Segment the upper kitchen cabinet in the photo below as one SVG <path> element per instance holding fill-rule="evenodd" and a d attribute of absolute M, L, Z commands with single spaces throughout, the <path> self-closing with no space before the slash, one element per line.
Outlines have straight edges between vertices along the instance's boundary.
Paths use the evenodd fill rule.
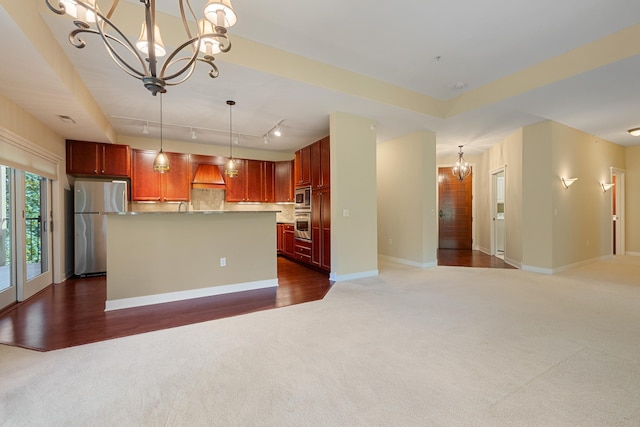
<path fill-rule="evenodd" d="M 326 188 L 330 187 L 330 138 L 328 136 L 311 145 L 311 183 L 312 189 Z"/>
<path fill-rule="evenodd" d="M 79 176 L 96 176 L 128 178 L 131 174 L 131 162 L 130 149 L 128 145 L 112 144 L 71 140 L 66 140 L 66 173 L 70 175 Z"/>
<path fill-rule="evenodd" d="M 226 202 L 275 202 L 274 179 L 274 162 L 266 161 L 237 159 L 238 176 L 231 178 L 226 177 Z"/>
<path fill-rule="evenodd" d="M 294 160 L 290 161 L 283 161 L 275 162 L 275 202 L 294 202 L 295 183 L 294 180 Z"/>
<path fill-rule="evenodd" d="M 295 161 L 294 165 L 295 173 L 295 186 L 298 187 L 308 186 L 311 185 L 311 157 L 312 155 L 311 150 L 311 146 L 307 146 L 295 152 Z"/>
<path fill-rule="evenodd" d="M 133 149 L 132 155 L 131 201 L 154 201 L 158 202 L 185 201 L 190 201 L 191 169 L 189 155 L 180 153 L 166 153 L 170 163 L 170 171 L 165 173 L 158 173 L 153 170 L 153 163 L 158 152 L 153 150 L 141 150 Z"/>

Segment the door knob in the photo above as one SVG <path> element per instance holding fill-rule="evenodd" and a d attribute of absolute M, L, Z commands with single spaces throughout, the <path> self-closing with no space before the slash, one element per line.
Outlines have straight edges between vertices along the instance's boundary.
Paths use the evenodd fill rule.
<path fill-rule="evenodd" d="M 441 219 L 444 215 L 443 216 L 443 212 L 440 208 L 439 212 L 439 216 Z"/>

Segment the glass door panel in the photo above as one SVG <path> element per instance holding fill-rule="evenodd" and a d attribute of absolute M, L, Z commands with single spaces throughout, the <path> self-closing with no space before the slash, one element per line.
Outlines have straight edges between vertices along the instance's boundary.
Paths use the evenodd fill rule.
<path fill-rule="evenodd" d="M 25 171 L 24 176 L 24 200 L 24 220 L 23 224 L 24 248 L 21 252 L 24 256 L 25 291 L 23 297 L 18 293 L 19 300 L 29 297 L 52 282 L 52 276 L 49 266 L 50 242 L 50 211 L 49 207 L 50 191 L 49 179 Z"/>
<path fill-rule="evenodd" d="M 17 295 L 14 256 L 14 238 L 12 222 L 13 222 L 13 200 L 14 191 L 12 191 L 13 185 L 13 172 L 10 168 L 0 165 L 0 309 L 1 309 L 17 301 Z"/>

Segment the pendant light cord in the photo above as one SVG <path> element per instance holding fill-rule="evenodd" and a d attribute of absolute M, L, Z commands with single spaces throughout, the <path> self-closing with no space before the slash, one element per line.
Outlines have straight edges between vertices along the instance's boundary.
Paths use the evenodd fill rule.
<path fill-rule="evenodd" d="M 159 151 L 163 152 L 163 109 L 162 96 L 162 92 L 160 92 L 160 136 L 161 150 Z"/>

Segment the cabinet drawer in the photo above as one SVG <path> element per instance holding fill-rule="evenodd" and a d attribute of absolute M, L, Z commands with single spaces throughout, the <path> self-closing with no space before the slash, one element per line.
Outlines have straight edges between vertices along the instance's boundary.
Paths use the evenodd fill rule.
<path fill-rule="evenodd" d="M 294 246 L 294 256 L 295 258 L 305 262 L 310 263 L 311 259 L 311 242 L 298 239 L 295 239 Z"/>
<path fill-rule="evenodd" d="M 289 231 L 294 232 L 295 230 L 295 228 L 293 224 L 283 224 L 284 228 L 284 231 Z"/>

